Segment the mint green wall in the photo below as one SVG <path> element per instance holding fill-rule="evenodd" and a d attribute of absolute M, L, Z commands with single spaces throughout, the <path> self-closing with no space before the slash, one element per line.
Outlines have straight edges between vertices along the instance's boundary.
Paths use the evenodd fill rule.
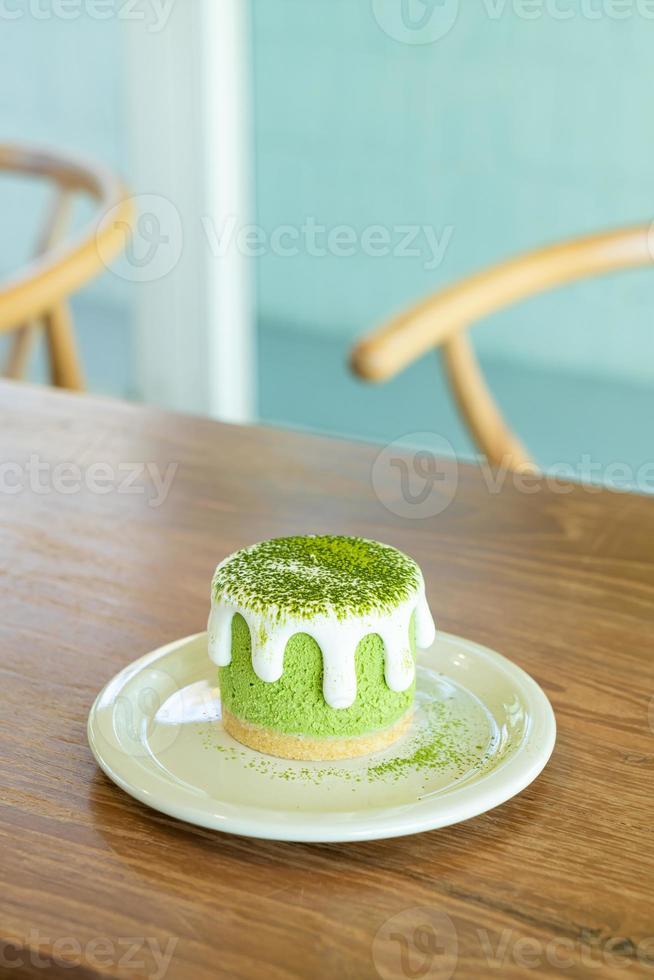
<path fill-rule="evenodd" d="M 259 262 L 259 298 L 262 321 L 350 338 L 410 300 L 500 257 L 564 236 L 654 217 L 654 127 L 651 122 L 654 81 L 654 22 L 638 14 L 635 2 L 627 19 L 615 20 L 608 0 L 584 8 L 606 11 L 594 20 L 584 17 L 572 1 L 546 2 L 541 19 L 522 19 L 516 1 L 464 0 L 452 31 L 433 44 L 403 44 L 385 34 L 374 17 L 372 0 L 253 0 L 258 220 L 268 232 L 280 225 L 301 225 L 309 215 L 325 225 L 423 224 L 454 229 L 441 266 L 425 270 L 425 257 L 328 257 L 264 255 Z M 576 286 L 504 313 L 475 333 L 479 346 L 492 357 L 642 381 L 654 380 L 654 269 Z M 555 20 L 546 10 L 576 8 L 571 20 Z M 504 10 L 498 18 L 489 17 L 488 10 Z M 418 13 L 422 0 L 412 0 Z"/>
<path fill-rule="evenodd" d="M 3 9 L 22 12 L 22 16 L 13 19 L 0 12 L 0 139 L 48 145 L 69 153 L 94 158 L 123 173 L 127 170 L 127 152 L 125 130 L 125 100 L 122 57 L 122 24 L 115 16 L 103 21 L 86 15 L 83 2 L 79 4 L 75 19 L 69 20 L 54 16 L 33 16 L 29 10 L 48 12 L 48 4 L 4 3 Z M 47 189 L 26 181 L 9 182 L 2 178 L 2 225 L 12 233 L 0 235 L 0 271 L 5 275 L 30 254 L 48 199 Z M 122 303 L 125 291 L 117 277 L 105 276 L 89 287 L 90 295 Z"/>

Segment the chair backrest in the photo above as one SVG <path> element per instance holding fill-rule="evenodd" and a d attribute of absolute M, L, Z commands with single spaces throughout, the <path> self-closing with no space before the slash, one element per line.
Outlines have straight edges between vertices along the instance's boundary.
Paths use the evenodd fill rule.
<path fill-rule="evenodd" d="M 127 190 L 120 180 L 104 168 L 48 151 L 8 144 L 0 144 L 0 170 L 51 179 L 57 187 L 57 197 L 36 257 L 7 282 L 0 285 L 0 332 L 40 314 L 77 289 L 103 269 L 108 258 L 117 254 L 125 244 L 124 222 L 130 223 L 132 210 Z M 57 238 L 67 203 L 75 193 L 87 193 L 98 203 L 94 215 L 70 243 L 49 248 L 43 246 Z M 109 213 L 112 220 L 105 220 Z"/>
<path fill-rule="evenodd" d="M 391 378 L 431 348 L 441 348 L 448 379 L 461 412 L 477 445 L 492 464 L 533 471 L 536 467 L 528 452 L 506 423 L 486 383 L 466 332 L 467 328 L 484 317 L 537 293 L 577 280 L 626 268 L 648 265 L 654 263 L 654 232 L 648 224 L 579 238 L 545 247 L 490 267 L 444 289 L 396 316 L 357 343 L 352 352 L 351 364 L 355 373 L 366 380 L 381 381 Z"/>
<path fill-rule="evenodd" d="M 24 372 L 34 334 L 32 323 L 39 319 L 46 328 L 53 382 L 78 389 L 82 383 L 66 298 L 104 269 L 106 265 L 126 244 L 126 232 L 132 220 L 132 207 L 125 185 L 107 169 L 54 152 L 13 144 L 0 144 L 0 171 L 47 179 L 54 184 L 55 190 L 50 211 L 36 246 L 34 258 L 7 281 L 0 284 L 0 332 L 20 328 L 10 352 L 5 373 L 11 377 L 20 377 Z M 94 213 L 83 229 L 66 242 L 65 235 L 72 200 L 80 193 L 95 199 Z"/>

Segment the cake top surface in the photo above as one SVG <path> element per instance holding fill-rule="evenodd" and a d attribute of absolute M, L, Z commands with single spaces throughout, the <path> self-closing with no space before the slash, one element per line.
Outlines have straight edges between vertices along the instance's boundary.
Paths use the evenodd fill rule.
<path fill-rule="evenodd" d="M 212 583 L 213 601 L 223 600 L 273 618 L 296 617 L 306 619 L 322 615 L 333 615 L 340 619 L 377 612 L 389 612 L 415 594 L 422 581 L 419 567 L 413 559 L 389 545 L 357 537 L 318 535 L 282 537 L 265 541 L 239 551 L 225 559 L 217 568 Z"/>

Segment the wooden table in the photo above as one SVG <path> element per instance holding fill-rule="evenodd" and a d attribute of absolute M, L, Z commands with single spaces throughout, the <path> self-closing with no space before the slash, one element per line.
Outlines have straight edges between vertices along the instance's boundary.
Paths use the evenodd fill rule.
<path fill-rule="evenodd" d="M 208 977 L 442 977 L 531 976 L 654 976 L 652 832 L 654 769 L 654 499 L 585 490 L 521 492 L 510 484 L 492 494 L 477 468 L 460 466 L 455 498 L 439 516 L 412 519 L 392 513 L 400 489 L 388 480 L 373 493 L 370 470 L 379 448 L 260 428 L 244 429 L 122 404 L 3 383 L 0 387 L 2 555 L 1 677 L 1 976 L 43 976 L 46 965 L 61 976 L 162 976 L 159 956 L 173 951 L 165 976 L 182 980 Z M 351 845 L 297 845 L 240 839 L 184 825 L 139 805 L 99 773 L 86 743 L 85 719 L 96 692 L 119 668 L 155 646 L 205 627 L 210 577 L 217 560 L 245 543 L 280 534 L 311 531 L 355 533 L 389 541 L 413 554 L 424 569 L 431 603 L 443 628 L 500 649 L 534 676 L 553 702 L 559 725 L 558 745 L 544 774 L 518 798 L 465 824 L 413 837 Z M 162 506 L 149 506 L 149 493 L 117 492 L 106 474 L 124 478 L 126 463 L 178 464 L 171 490 Z M 430 945 L 429 916 L 453 927 L 458 953 Z M 74 493 L 75 469 L 56 471 L 70 491 L 55 490 L 55 465 L 68 460 L 81 467 L 83 488 Z M 29 460 L 51 464 L 27 487 Z M 102 494 L 86 487 L 88 472 L 106 476 Z M 72 975 L 63 963 L 82 963 Z"/>

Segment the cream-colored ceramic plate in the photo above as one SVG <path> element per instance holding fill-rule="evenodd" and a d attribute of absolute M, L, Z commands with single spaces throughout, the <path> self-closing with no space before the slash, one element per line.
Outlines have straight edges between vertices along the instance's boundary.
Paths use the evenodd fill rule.
<path fill-rule="evenodd" d="M 353 841 L 404 835 L 446 826 L 478 815 L 508 800 L 531 783 L 545 766 L 554 747 L 556 729 L 552 709 L 540 687 L 522 670 L 497 653 L 462 638 L 440 633 L 431 649 L 419 655 L 416 716 L 409 734 L 384 752 L 341 763 L 298 763 L 268 757 L 241 746 L 222 729 L 215 667 L 208 661 L 206 632 L 157 649 L 121 671 L 101 692 L 89 714 L 88 739 L 98 764 L 117 785 L 148 806 L 191 823 L 245 836 L 294 841 Z"/>

